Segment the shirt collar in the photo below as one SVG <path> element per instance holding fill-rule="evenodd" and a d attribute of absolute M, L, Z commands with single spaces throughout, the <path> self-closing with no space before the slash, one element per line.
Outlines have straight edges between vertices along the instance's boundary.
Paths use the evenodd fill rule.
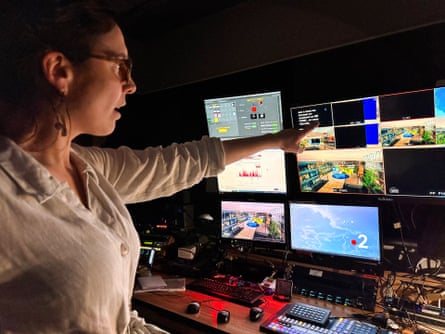
<path fill-rule="evenodd" d="M 44 202 L 53 196 L 59 189 L 63 187 L 63 184 L 54 178 L 47 169 L 42 166 L 38 161 L 14 142 L 8 138 L 0 136 L 0 167 L 10 179 L 14 181 L 17 185 L 20 188 L 25 192 L 36 197 L 39 202 Z M 76 154 L 72 151 L 73 157 L 82 173 L 94 173 L 91 167 Z"/>

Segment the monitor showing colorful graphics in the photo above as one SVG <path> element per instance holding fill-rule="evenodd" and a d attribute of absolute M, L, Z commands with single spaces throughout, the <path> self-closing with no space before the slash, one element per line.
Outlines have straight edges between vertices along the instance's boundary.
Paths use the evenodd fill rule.
<path fill-rule="evenodd" d="M 219 137 L 223 140 L 227 139 L 248 137 L 277 132 L 283 129 L 281 95 L 280 91 L 206 99 L 204 100 L 209 136 Z M 232 164 L 227 166 L 224 172 L 217 176 L 218 188 L 219 193 L 249 192 L 254 193 L 270 193 L 285 194 L 287 190 L 285 154 L 282 150 L 263 150 Z"/>
<path fill-rule="evenodd" d="M 298 180 L 293 180 L 299 187 L 300 193 L 350 194 L 396 196 L 437 197 L 445 197 L 445 171 L 443 167 L 445 160 L 445 87 L 428 89 L 302 106 L 291 107 L 292 126 L 299 127 L 317 119 L 321 125 L 303 140 L 304 151 L 297 156 Z"/>
<path fill-rule="evenodd" d="M 234 200 L 221 200 L 221 238 L 227 241 L 241 240 L 256 243 L 256 247 L 260 243 L 278 246 L 280 245 L 284 248 L 286 244 L 286 214 L 285 203 L 281 202 L 265 202 Z"/>
<path fill-rule="evenodd" d="M 381 261 L 381 236 L 379 210 L 378 206 L 350 204 L 331 204 L 297 201 L 289 202 L 290 244 L 290 249 L 312 254 L 320 254 L 337 257 L 359 259 L 377 263 Z"/>

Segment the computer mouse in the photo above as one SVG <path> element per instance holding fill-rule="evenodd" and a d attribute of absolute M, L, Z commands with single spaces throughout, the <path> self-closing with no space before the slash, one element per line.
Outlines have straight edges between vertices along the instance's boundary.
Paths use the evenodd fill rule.
<path fill-rule="evenodd" d="M 186 309 L 186 313 L 191 314 L 195 314 L 199 312 L 200 308 L 200 303 L 196 301 L 193 301 L 188 304 Z"/>
<path fill-rule="evenodd" d="M 228 323 L 230 319 L 230 312 L 227 310 L 219 310 L 217 316 L 217 323 Z"/>
<path fill-rule="evenodd" d="M 264 311 L 262 308 L 258 307 L 251 307 L 249 313 L 249 319 L 252 321 L 257 321 L 261 319 L 264 313 Z"/>

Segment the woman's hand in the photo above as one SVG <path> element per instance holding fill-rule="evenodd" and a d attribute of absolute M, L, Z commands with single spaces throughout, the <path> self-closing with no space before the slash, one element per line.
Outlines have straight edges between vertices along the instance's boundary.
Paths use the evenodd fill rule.
<path fill-rule="evenodd" d="M 303 138 L 316 127 L 319 125 L 319 122 L 314 122 L 301 129 L 296 129 L 292 128 L 283 130 L 275 134 L 269 134 L 253 137 L 248 137 L 222 141 L 225 153 L 225 163 L 226 165 L 239 160 L 259 151 L 266 149 L 281 149 L 286 152 L 297 153 L 302 151 L 300 144 Z"/>
<path fill-rule="evenodd" d="M 303 151 L 303 147 L 301 146 L 301 142 L 304 137 L 315 128 L 319 126 L 319 122 L 314 122 L 300 129 L 288 128 L 290 129 L 285 129 L 275 134 L 279 139 L 278 139 L 281 143 L 280 147 L 283 151 L 291 153 L 299 153 Z"/>

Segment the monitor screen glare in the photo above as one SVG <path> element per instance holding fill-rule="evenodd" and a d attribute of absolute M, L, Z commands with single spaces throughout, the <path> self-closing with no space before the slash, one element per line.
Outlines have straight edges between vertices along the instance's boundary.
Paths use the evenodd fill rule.
<path fill-rule="evenodd" d="M 318 254 L 322 254 L 352 258 L 377 262 L 381 261 L 381 244 L 380 235 L 379 212 L 378 207 L 370 206 L 344 205 L 337 205 L 302 202 L 292 202 L 289 204 L 290 216 L 290 248 L 294 250 Z"/>
<path fill-rule="evenodd" d="M 270 133 L 275 133 L 283 129 L 281 98 L 281 92 L 273 92 L 208 99 L 204 100 L 209 135 L 221 138 L 222 140 L 255 136 Z M 280 150 L 265 150 L 256 153 L 246 158 L 227 166 L 224 172 L 218 175 L 217 179 L 219 192 L 249 192 L 272 193 L 286 193 L 285 153 Z"/>

